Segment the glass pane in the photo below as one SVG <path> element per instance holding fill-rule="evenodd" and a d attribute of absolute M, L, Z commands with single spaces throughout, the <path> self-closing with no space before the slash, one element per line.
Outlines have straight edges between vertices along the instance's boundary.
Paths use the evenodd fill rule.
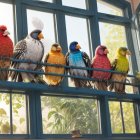
<path fill-rule="evenodd" d="M 8 27 L 7 28 L 10 33 L 10 37 L 14 43 L 14 22 L 13 9 L 13 5 L 11 4 L 4 3 L 0 2 L 0 25 L 4 25 Z"/>
<path fill-rule="evenodd" d="M 62 4 L 66 6 L 74 7 L 77 8 L 86 9 L 86 1 L 88 0 L 62 0 Z"/>
<path fill-rule="evenodd" d="M 79 129 L 82 134 L 87 134 L 100 133 L 100 126 L 98 112 L 97 100 L 89 99 L 76 99 L 72 98 L 52 97 L 47 97 L 43 96 L 42 98 L 41 96 L 42 113 L 43 127 L 43 133 L 46 134 L 70 134 L 72 130 Z"/>
<path fill-rule="evenodd" d="M 111 62 L 115 59 L 116 55 L 116 50 L 120 47 L 127 47 L 127 42 L 126 38 L 125 27 L 120 25 L 111 24 L 102 22 L 99 22 L 100 33 L 101 43 L 102 44 L 106 45 L 110 53 L 109 52 L 108 56 Z M 127 87 L 125 91 L 125 92 L 129 93 L 133 93 L 133 87 L 131 86 L 125 86 Z M 129 65 L 131 66 L 131 59 L 132 58 L 128 57 L 129 61 Z M 132 74 L 132 69 L 130 66 L 130 69 L 129 74 Z M 128 79 L 131 81 L 129 77 Z"/>
<path fill-rule="evenodd" d="M 113 101 L 109 102 L 110 115 L 111 123 L 112 133 L 123 133 L 122 123 L 122 119 L 120 106 L 120 102 L 111 102 Z"/>
<path fill-rule="evenodd" d="M 66 22 L 67 37 L 68 45 L 68 47 L 70 43 L 74 41 L 76 41 L 80 44 L 81 48 L 81 52 L 82 51 L 86 52 L 90 57 L 90 51 L 91 53 L 90 49 L 89 40 L 88 30 L 87 19 L 83 18 L 69 16 L 65 16 Z M 68 80 L 69 78 L 69 86 L 75 87 L 74 86 L 73 81 L 72 83 L 69 77 Z"/>
<path fill-rule="evenodd" d="M 123 16 L 123 10 L 115 6 L 103 1 L 104 0 L 97 0 L 98 12 L 109 14 L 113 15 L 122 16 Z"/>
<path fill-rule="evenodd" d="M 32 20 L 33 18 L 37 18 L 39 19 L 43 22 L 44 26 L 43 33 L 44 37 L 45 38 L 41 40 L 43 43 L 45 48 L 43 49 L 45 49 L 44 58 L 46 55 L 50 50 L 52 44 L 56 42 L 55 33 L 54 17 L 54 14 L 50 13 L 49 13 L 38 11 L 27 9 L 27 13 L 28 29 L 28 33 L 30 33 L 33 29 L 34 31 L 34 26 L 32 24 Z"/>
<path fill-rule="evenodd" d="M 11 133 L 10 124 L 10 95 L 5 93 L 0 93 L 0 134 L 10 134 Z"/>
<path fill-rule="evenodd" d="M 53 3 L 53 0 L 37 0 L 39 1 L 43 1 Z"/>
<path fill-rule="evenodd" d="M 26 105 L 26 100 L 25 95 L 15 94 L 13 94 L 12 97 L 12 109 L 13 113 L 12 111 L 13 115 L 12 113 L 13 117 L 13 133 L 16 134 L 26 134 L 27 132 L 27 120 L 26 115 L 27 117 L 26 110 L 27 110 Z"/>
<path fill-rule="evenodd" d="M 133 103 L 124 103 L 126 102 L 122 103 L 123 110 L 123 114 L 125 127 L 125 133 L 136 133 L 136 129 L 135 122 L 134 112 Z"/>
<path fill-rule="evenodd" d="M 76 41 L 81 45 L 81 51 L 85 51 L 88 55 L 90 55 L 90 51 L 89 47 L 90 49 L 89 41 L 88 30 L 87 19 L 83 18 L 76 17 L 70 16 L 65 16 L 66 20 L 66 26 L 67 34 L 68 46 L 71 42 Z"/>

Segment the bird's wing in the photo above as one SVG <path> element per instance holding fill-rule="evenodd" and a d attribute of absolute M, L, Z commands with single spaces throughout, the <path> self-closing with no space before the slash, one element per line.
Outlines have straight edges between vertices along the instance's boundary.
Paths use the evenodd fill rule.
<path fill-rule="evenodd" d="M 25 55 L 25 54 L 27 51 L 27 47 L 26 40 L 23 40 L 19 41 L 16 45 L 14 49 L 13 56 L 13 57 L 11 58 L 20 60 L 24 59 Z M 18 74 L 17 72 L 11 71 L 10 70 L 8 77 L 11 77 L 12 80 L 16 79 L 16 78 Z M 11 64 L 11 66 L 9 67 L 13 68 L 18 69 L 20 63 L 12 61 Z"/>
<path fill-rule="evenodd" d="M 69 58 L 70 52 L 67 52 L 65 56 L 66 61 L 66 65 L 69 66 Z M 70 74 L 70 69 L 68 68 L 66 68 L 66 72 L 69 72 Z"/>
<path fill-rule="evenodd" d="M 117 62 L 117 58 L 116 60 L 115 58 L 111 64 L 111 69 L 114 70 L 116 69 Z"/>
<path fill-rule="evenodd" d="M 82 52 L 82 54 L 83 60 L 86 66 L 86 67 L 90 68 L 91 66 L 91 61 L 87 53 L 86 52 Z M 90 70 L 88 70 L 88 73 L 90 77 L 92 71 Z"/>
<path fill-rule="evenodd" d="M 66 65 L 70 66 L 69 65 L 69 54 L 71 53 L 67 52 L 65 56 L 66 60 Z"/>
<path fill-rule="evenodd" d="M 25 54 L 27 51 L 27 47 L 26 40 L 21 40 L 21 41 L 17 43 L 14 49 L 14 51 L 13 58 L 16 59 L 24 59 Z"/>
<path fill-rule="evenodd" d="M 45 58 L 44 61 L 44 63 L 47 63 L 49 57 L 49 53 L 48 53 Z"/>
<path fill-rule="evenodd" d="M 82 52 L 82 56 L 85 64 L 87 66 L 85 67 L 90 67 L 91 65 L 91 61 L 89 57 L 86 52 Z"/>

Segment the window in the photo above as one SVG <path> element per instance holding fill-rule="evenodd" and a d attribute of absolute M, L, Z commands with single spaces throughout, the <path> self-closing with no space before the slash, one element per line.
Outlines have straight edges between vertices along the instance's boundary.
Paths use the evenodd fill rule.
<path fill-rule="evenodd" d="M 88 24 L 87 19 L 83 18 L 76 17 L 72 16 L 65 16 L 66 21 L 66 25 L 67 37 L 68 45 L 73 41 L 77 41 L 81 46 L 81 50 L 84 51 L 90 56 L 90 44 L 89 40 L 90 40 L 88 29 L 89 30 L 88 28 Z"/>
<path fill-rule="evenodd" d="M 120 47 L 127 47 L 126 35 L 125 31 L 125 27 L 120 25 L 106 23 L 104 22 L 99 22 L 100 33 L 101 43 L 102 44 L 106 45 L 111 53 L 108 54 L 110 55 L 108 55 L 111 60 L 114 59 L 115 53 L 116 53 L 116 49 Z"/>
<path fill-rule="evenodd" d="M 116 55 L 116 52 L 117 48 L 122 47 L 127 47 L 127 42 L 126 37 L 125 26 L 124 26 L 113 24 L 103 22 L 99 22 L 100 33 L 101 43 L 101 44 L 106 45 L 109 50 L 109 52 L 108 56 L 111 62 L 115 59 Z M 133 93 L 134 91 L 133 92 L 133 87 L 131 86 L 127 86 L 126 91 L 128 93 Z M 131 63 L 131 59 L 129 56 L 128 60 L 129 58 L 129 64 L 130 68 L 129 73 L 132 73 Z M 131 81 L 131 80 L 129 77 L 128 79 Z"/>
<path fill-rule="evenodd" d="M 109 14 L 119 16 L 123 16 L 123 10 L 115 6 L 103 1 L 104 0 L 97 0 L 98 12 Z"/>
<path fill-rule="evenodd" d="M 38 1 L 43 1 L 53 3 L 53 0 L 40 0 Z"/>
<path fill-rule="evenodd" d="M 77 1 L 73 0 L 62 0 L 62 4 L 66 6 L 74 7 L 77 8 L 86 9 L 86 1 L 88 0 L 75 0 Z"/>
<path fill-rule="evenodd" d="M 0 25 L 4 25 L 7 26 L 8 31 L 10 32 L 10 38 L 11 38 L 13 42 L 15 42 L 15 38 L 14 33 L 15 32 L 14 27 L 14 18 L 13 9 L 13 5 L 12 4 L 4 3 L 0 2 L 0 12 L 1 10 L 0 15 Z"/>
<path fill-rule="evenodd" d="M 110 111 L 111 121 L 112 132 L 113 134 L 116 133 L 136 133 L 135 117 L 134 114 L 134 105 L 133 103 L 125 102 L 118 102 L 110 101 L 109 104 Z"/>
<path fill-rule="evenodd" d="M 48 86 L 47 83 L 42 83 L 38 82 L 42 78 L 43 71 L 37 71 L 39 75 L 36 83 L 31 83 L 4 81 L 0 81 L 0 138 L 13 139 L 11 138 L 28 139 L 53 139 L 57 138 L 62 139 L 71 139 L 72 130 L 79 129 L 84 139 L 120 139 L 131 139 L 129 140 L 139 139 L 140 129 L 139 117 L 140 111 L 140 98 L 139 91 L 135 89 L 138 94 L 133 94 L 134 93 L 132 86 L 126 88 L 126 93 L 133 93 L 131 94 L 119 94 L 102 90 L 96 90 L 94 86 L 94 80 L 92 84 L 91 82 L 92 88 L 74 87 L 66 72 L 63 82 L 56 86 Z M 11 33 L 11 39 L 17 43 L 17 39 L 21 39 L 35 29 L 32 23 L 33 18 L 37 18 L 43 22 L 44 26 L 43 31 L 44 39 L 40 40 L 43 42 L 45 50 L 44 57 L 50 50 L 52 43 L 60 43 L 62 46 L 64 54 L 68 51 L 70 43 L 73 41 L 77 41 L 81 46 L 81 50 L 87 53 L 91 59 L 95 53 L 93 52 L 99 44 L 106 45 L 110 51 L 109 58 L 112 62 L 115 56 L 115 52 L 117 48 L 122 46 L 131 48 L 132 54 L 134 51 L 134 47 L 131 32 L 132 21 L 129 17 L 131 12 L 130 5 L 124 0 L 59 0 L 14 0 L 0 0 L 0 25 L 3 24 L 7 26 Z M 136 72 L 137 68 L 136 56 L 133 54 L 130 59 L 130 66 L 133 64 L 131 68 Z M 139 32 L 139 23 L 137 21 L 137 31 Z M 137 39 L 140 37 L 138 32 L 137 35 Z M 124 16 L 126 12 L 129 16 Z M 0 67 L 0 75 L 2 69 Z M 139 16 L 137 13 L 137 20 Z M 18 71 L 15 68 L 14 71 Z"/>
<path fill-rule="evenodd" d="M 27 134 L 27 114 L 26 99 L 25 95 L 15 94 L 14 94 L 0 93 L 0 134 Z"/>
<path fill-rule="evenodd" d="M 80 99 L 68 98 L 52 97 L 48 97 L 42 96 L 41 99 L 42 110 L 43 130 L 44 134 L 69 134 L 72 132 L 71 131 L 79 129 L 82 134 L 96 134 L 100 133 L 100 126 L 97 102 L 97 100 L 91 99 Z"/>
<path fill-rule="evenodd" d="M 44 26 L 43 31 L 44 39 L 42 41 L 45 47 L 45 51 L 44 56 L 45 58 L 45 56 L 50 50 L 52 44 L 56 42 L 56 36 L 55 27 L 54 14 L 51 13 L 38 11 L 27 9 L 27 13 L 28 29 L 28 33 L 29 33 L 33 30 L 35 29 L 32 23 L 33 18 L 37 18 L 43 22 Z"/>

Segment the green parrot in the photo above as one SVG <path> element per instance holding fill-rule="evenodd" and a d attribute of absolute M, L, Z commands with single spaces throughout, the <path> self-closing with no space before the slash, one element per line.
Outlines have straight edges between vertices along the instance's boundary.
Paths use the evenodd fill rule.
<path fill-rule="evenodd" d="M 111 65 L 113 70 L 120 72 L 126 73 L 124 74 L 120 74 L 112 73 L 111 79 L 112 81 L 125 82 L 126 80 L 127 74 L 129 70 L 129 62 L 126 56 L 127 55 L 131 55 L 130 51 L 125 47 L 121 47 L 117 50 L 116 55 L 117 53 L 116 57 L 117 58 L 113 61 Z M 125 93 L 125 84 L 117 83 L 112 82 L 109 87 L 110 92 L 111 91 L 113 90 L 118 93 Z"/>

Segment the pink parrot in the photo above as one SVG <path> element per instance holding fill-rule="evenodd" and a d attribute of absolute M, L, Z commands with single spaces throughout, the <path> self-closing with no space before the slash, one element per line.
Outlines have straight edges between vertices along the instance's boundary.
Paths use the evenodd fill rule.
<path fill-rule="evenodd" d="M 106 70 L 110 70 L 111 68 L 111 64 L 107 56 L 107 55 L 109 52 L 106 46 L 100 45 L 96 48 L 95 52 L 95 56 L 92 61 L 91 67 L 93 68 L 97 68 Z M 107 90 L 107 80 L 109 80 L 111 75 L 111 73 L 109 72 L 97 71 L 93 71 L 92 74 L 92 78 L 95 78 L 99 80 L 100 81 L 96 81 L 95 84 L 94 82 L 96 89 L 103 90 Z"/>

